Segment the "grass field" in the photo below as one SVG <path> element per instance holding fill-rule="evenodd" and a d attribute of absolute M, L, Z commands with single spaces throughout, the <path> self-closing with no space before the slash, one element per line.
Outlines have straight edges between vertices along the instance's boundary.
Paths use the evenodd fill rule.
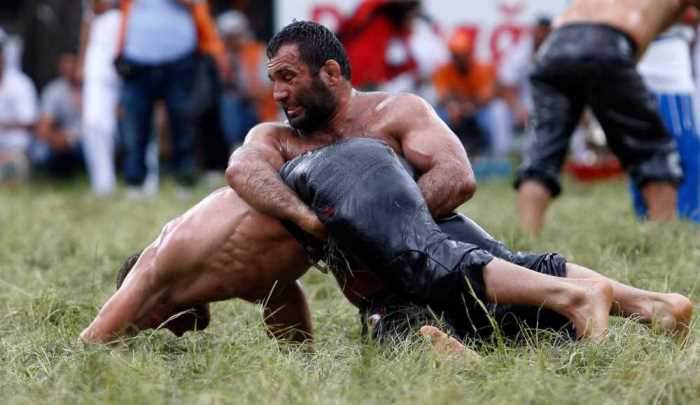
<path fill-rule="evenodd" d="M 11 404 L 36 403 L 144 403 L 354 404 L 359 403 L 525 403 L 548 404 L 587 403 L 700 403 L 700 343 L 696 340 L 681 350 L 667 336 L 657 335 L 632 321 L 614 320 L 610 337 L 598 344 L 587 342 L 556 344 L 546 335 L 534 335 L 527 344 L 516 345 L 495 340 L 476 347 L 485 360 L 475 368 L 458 359 L 437 359 L 418 338 L 392 348 L 362 343 L 355 310 L 342 299 L 332 279 L 313 270 L 302 279 L 310 303 L 316 328 L 316 351 L 310 354 L 279 346 L 263 334 L 259 307 L 240 302 L 216 303 L 212 308 L 212 324 L 206 331 L 177 338 L 164 331 L 146 332 L 117 347 L 79 347 L 75 339 L 113 290 L 116 270 L 126 256 L 152 240 L 163 224 L 209 192 L 203 185 L 189 201 L 176 198 L 176 190 L 167 183 L 158 199 L 136 203 L 123 198 L 101 200 L 91 196 L 86 186 L 74 184 L 65 186 L 36 185 L 11 192 L 0 190 L 0 402 Z M 552 250 L 567 255 L 570 259 L 642 288 L 680 292 L 700 301 L 697 276 L 700 269 L 700 230 L 685 223 L 658 226 L 635 222 L 623 181 L 587 187 L 570 183 L 549 214 L 549 222 L 541 239 L 533 242 L 519 233 L 514 221 L 514 194 L 506 182 L 481 184 L 478 195 L 462 210 L 515 249 Z M 693 326 L 697 339 L 699 326 Z"/>

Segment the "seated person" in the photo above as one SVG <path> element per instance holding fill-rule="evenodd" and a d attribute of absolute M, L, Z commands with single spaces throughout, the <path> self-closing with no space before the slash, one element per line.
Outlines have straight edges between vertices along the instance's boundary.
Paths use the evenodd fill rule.
<path fill-rule="evenodd" d="M 83 166 L 80 137 L 82 124 L 81 114 L 82 86 L 77 59 L 75 53 L 63 53 L 59 60 L 59 67 L 60 77 L 49 83 L 41 94 L 40 116 L 36 129 L 36 142 L 32 145 L 31 154 L 34 164 L 48 175 L 60 178 L 70 177 L 76 174 Z"/>
<path fill-rule="evenodd" d="M 448 43 L 451 58 L 449 62 L 437 68 L 433 76 L 433 84 L 438 96 L 438 110 L 441 116 L 460 139 L 471 155 L 487 155 L 491 148 L 498 148 L 495 120 L 493 104 L 496 90 L 495 69 L 489 64 L 478 61 L 475 54 L 476 35 L 475 31 L 465 28 L 458 28 L 452 35 Z"/>

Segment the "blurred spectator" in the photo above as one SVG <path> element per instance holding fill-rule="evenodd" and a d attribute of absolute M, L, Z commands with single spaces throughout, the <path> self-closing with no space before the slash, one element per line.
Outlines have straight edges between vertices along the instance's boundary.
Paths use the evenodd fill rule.
<path fill-rule="evenodd" d="M 514 125 L 520 129 L 524 129 L 533 106 L 530 92 L 529 79 L 533 66 L 534 55 L 551 31 L 551 20 L 547 17 L 539 17 L 531 29 L 530 36 L 516 43 L 509 51 L 505 52 L 498 71 L 498 81 L 502 97 L 508 105 L 512 113 Z"/>
<path fill-rule="evenodd" d="M 433 82 L 433 75 L 436 69 L 449 61 L 450 55 L 445 38 L 437 21 L 431 18 L 428 14 L 422 13 L 419 18 L 415 19 L 410 41 L 412 54 L 414 55 L 417 65 L 417 84 L 414 92 L 420 95 L 431 104 L 437 105 L 437 95 L 434 89 Z"/>
<path fill-rule="evenodd" d="M 492 65 L 477 61 L 475 55 L 475 44 L 476 34 L 474 30 L 465 28 L 457 28 L 451 37 L 448 44 L 451 56 L 451 61 L 437 69 L 434 75 L 433 80 L 438 99 L 439 113 L 452 129 L 461 139 L 470 154 L 478 154 L 487 152 L 491 136 L 490 129 L 490 117 L 489 104 L 494 100 L 495 92 L 495 72 Z"/>
<path fill-rule="evenodd" d="M 15 184 L 27 179 L 29 172 L 29 166 L 27 153 L 31 140 L 31 131 L 37 119 L 36 91 L 32 82 L 24 73 L 9 66 L 5 66 L 4 49 L 7 37 L 4 31 L 0 28 L 0 184 Z"/>
<path fill-rule="evenodd" d="M 418 66 L 411 49 L 410 39 L 412 31 L 412 25 L 420 10 L 421 2 L 416 0 L 364 0 L 349 19 L 341 24 L 338 36 L 345 47 L 352 67 L 352 82 L 354 86 L 364 90 L 382 89 L 392 91 L 415 89 L 418 81 Z"/>
<path fill-rule="evenodd" d="M 277 108 L 271 94 L 271 87 L 267 81 L 265 45 L 254 40 L 247 17 L 238 11 L 228 11 L 220 15 L 217 19 L 217 25 L 225 47 L 230 68 L 228 74 L 223 78 L 224 90 L 221 101 L 221 120 L 229 148 L 234 148 L 242 143 L 248 130 L 261 121 L 271 121 L 277 119 Z"/>
<path fill-rule="evenodd" d="M 660 114 L 668 131 L 674 138 L 677 144 L 684 176 L 678 190 L 677 205 L 679 218 L 685 219 L 700 223 L 700 138 L 696 124 L 693 96 L 695 85 L 693 77 L 690 47 L 695 32 L 691 25 L 696 26 L 700 17 L 697 9 L 689 7 L 684 18 L 686 24 L 676 24 L 658 36 L 652 43 L 639 63 L 638 68 L 647 85 L 657 98 Z M 639 188 L 631 186 L 634 207 L 638 216 L 647 218 L 647 208 Z"/>
<path fill-rule="evenodd" d="M 159 99 L 163 99 L 167 107 L 172 135 L 173 153 L 172 165 L 179 185 L 192 186 L 197 178 L 195 152 L 197 141 L 196 118 L 191 110 L 191 98 L 198 61 L 197 51 L 212 55 L 221 67 L 226 66 L 223 57 L 223 47 L 210 16 L 207 3 L 203 0 L 122 0 L 122 13 L 121 52 L 117 62 L 117 69 L 124 81 L 121 101 L 124 114 L 123 129 L 125 154 L 124 159 L 124 175 L 131 194 L 137 194 L 143 185 L 146 174 L 145 155 L 153 119 L 153 106 Z"/>
<path fill-rule="evenodd" d="M 85 26 L 83 32 L 83 73 L 84 77 L 83 92 L 83 131 L 82 140 L 86 165 L 93 191 L 99 195 L 110 195 L 115 189 L 116 185 L 115 164 L 114 160 L 117 125 L 117 108 L 120 85 L 120 80 L 114 68 L 114 60 L 117 54 L 119 26 L 121 15 L 117 7 L 118 0 L 91 0 L 91 10 L 86 10 Z"/>
<path fill-rule="evenodd" d="M 36 140 L 32 146 L 30 155 L 34 165 L 51 177 L 64 178 L 74 175 L 82 166 L 82 157 L 80 140 L 81 134 L 81 81 L 79 75 L 77 57 L 75 53 L 63 53 L 59 59 L 59 78 L 52 81 L 45 87 L 41 95 L 40 116 L 36 129 Z"/>

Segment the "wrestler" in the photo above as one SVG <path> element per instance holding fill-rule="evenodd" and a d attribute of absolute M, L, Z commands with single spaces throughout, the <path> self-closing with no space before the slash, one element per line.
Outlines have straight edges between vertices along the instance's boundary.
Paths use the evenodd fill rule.
<path fill-rule="evenodd" d="M 683 176 L 674 140 L 668 133 L 658 113 L 655 99 L 646 88 L 642 79 L 635 69 L 637 61 L 655 37 L 676 21 L 688 6 L 700 3 L 696 0 L 575 0 L 564 14 L 555 22 L 555 28 L 537 54 L 534 71 L 531 78 L 534 107 L 531 131 L 533 135 L 515 182 L 518 193 L 518 214 L 523 229 L 536 236 L 540 231 L 549 202 L 561 192 L 559 176 L 572 132 L 578 123 L 584 106 L 590 106 L 605 131 L 608 143 L 634 182 L 641 189 L 650 220 L 667 221 L 676 217 L 676 188 Z"/>
<path fill-rule="evenodd" d="M 277 220 L 254 211 L 229 188 L 216 190 L 182 215 L 168 222 L 155 240 L 141 252 L 130 256 L 119 271 L 117 277 L 117 290 L 104 305 L 95 319 L 80 335 L 82 341 L 88 343 L 105 343 L 152 328 L 165 328 L 180 337 L 185 331 L 206 329 L 210 321 L 209 302 L 239 298 L 249 302 L 263 304 L 264 321 L 269 334 L 281 340 L 313 345 L 312 324 L 306 299 L 296 279 L 304 273 L 310 264 L 301 246 Z M 364 298 L 378 290 L 374 280 L 362 276 L 362 270 L 357 270 L 358 281 L 351 280 L 343 291 L 352 303 L 363 306 Z M 438 351 L 442 346 L 453 347 L 457 343 L 435 328 L 427 330 L 434 338 L 432 342 Z M 477 360 L 478 354 L 458 345 L 458 350 Z"/>
<path fill-rule="evenodd" d="M 325 238 L 326 230 L 319 218 L 282 180 L 278 172 L 284 163 L 304 153 L 342 140 L 359 136 L 378 139 L 403 156 L 420 172 L 417 185 L 431 215 L 438 218 L 448 215 L 474 193 L 475 185 L 468 159 L 456 136 L 440 121 L 428 104 L 418 97 L 407 94 L 367 93 L 354 91 L 350 84 L 350 69 L 342 46 L 331 32 L 318 24 L 303 21 L 290 24 L 277 34 L 268 45 L 268 72 L 273 84 L 273 95 L 288 117 L 288 124 L 263 123 L 251 130 L 244 145 L 232 155 L 227 173 L 229 184 L 253 207 L 261 212 L 295 224 L 304 231 L 321 239 Z M 477 293 L 488 302 L 528 305 L 535 308 L 544 306 L 572 320 L 579 336 L 597 336 L 606 332 L 611 301 L 624 302 L 624 310 L 632 310 L 619 285 L 587 270 L 569 271 L 568 265 L 554 277 L 525 269 L 473 244 L 449 241 L 422 212 L 423 218 L 437 242 L 433 246 L 451 266 L 421 265 L 421 257 L 429 257 L 436 252 L 419 252 L 418 257 L 404 255 L 406 265 L 396 267 L 391 257 L 380 262 L 387 268 L 377 269 L 371 261 L 362 262 L 381 276 L 388 290 L 408 294 L 425 304 L 455 305 L 465 298 L 466 287 L 462 281 L 465 275 L 476 274 L 471 289 L 483 288 Z M 675 295 L 660 306 L 648 305 L 643 318 L 649 320 L 661 314 L 656 308 L 663 307 L 669 321 L 667 329 L 686 329 L 691 309 L 688 299 Z M 374 217 L 375 222 L 366 222 L 361 249 L 381 257 L 383 247 L 366 241 L 392 240 L 390 234 L 372 234 L 372 223 L 382 230 L 381 218 Z M 334 175 L 342 175 L 345 167 L 332 168 Z M 348 218 L 348 224 L 370 218 Z M 361 206 L 365 213 L 372 211 L 372 205 Z M 417 202 L 412 194 L 408 201 L 417 206 Z M 339 196 L 343 189 L 328 192 Z"/>
<path fill-rule="evenodd" d="M 252 209 L 229 188 L 217 190 L 183 214 L 165 225 L 157 238 L 139 254 L 130 257 L 119 272 L 117 280 L 117 291 L 104 305 L 95 319 L 80 335 L 83 341 L 91 343 L 103 343 L 150 328 L 164 327 L 180 337 L 186 330 L 203 329 L 208 325 L 210 317 L 208 303 L 215 301 L 237 298 L 264 305 L 264 318 L 268 331 L 274 336 L 298 342 L 312 340 L 312 325 L 306 300 L 296 279 L 306 271 L 308 263 L 301 247 L 277 220 L 259 213 Z"/>
<path fill-rule="evenodd" d="M 662 329 L 681 332 L 680 339 L 684 337 L 692 310 L 691 302 L 679 295 L 648 292 L 619 283 L 584 267 L 567 263 L 559 254 L 535 255 L 513 254 L 474 223 L 461 216 L 441 221 L 440 227 L 433 221 L 416 184 L 392 149 L 379 140 L 358 137 L 346 139 L 306 153 L 286 163 L 281 169 L 281 177 L 319 217 L 329 231 L 329 245 L 338 247 L 345 260 L 340 262 L 357 264 L 378 274 L 389 290 L 401 291 L 404 301 L 426 305 L 447 319 L 450 331 L 461 337 L 479 337 L 492 331 L 494 320 L 507 336 L 519 330 L 518 320 L 531 328 L 564 329 L 569 318 L 577 336 L 597 336 L 596 327 L 605 327 L 608 314 L 627 316 L 638 314 L 646 302 L 664 302 L 661 306 L 678 312 L 657 313 L 656 321 Z M 575 302 L 578 298 L 589 302 L 590 309 L 577 308 Z M 613 289 L 609 297 L 596 291 L 598 287 Z M 522 263 L 531 269 L 522 268 L 514 263 Z M 570 294 L 575 298 L 568 302 L 565 297 Z"/>

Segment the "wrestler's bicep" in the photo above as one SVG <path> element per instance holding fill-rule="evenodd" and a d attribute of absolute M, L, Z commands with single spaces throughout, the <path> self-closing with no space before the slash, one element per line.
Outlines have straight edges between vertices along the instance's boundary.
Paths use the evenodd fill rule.
<path fill-rule="evenodd" d="M 403 102 L 403 115 L 405 119 L 400 120 L 402 128 L 398 131 L 399 139 L 404 157 L 419 171 L 425 173 L 446 160 L 459 162 L 468 166 L 468 160 L 462 144 L 457 137 L 439 117 L 432 107 L 428 103 L 416 96 L 407 96 Z"/>

